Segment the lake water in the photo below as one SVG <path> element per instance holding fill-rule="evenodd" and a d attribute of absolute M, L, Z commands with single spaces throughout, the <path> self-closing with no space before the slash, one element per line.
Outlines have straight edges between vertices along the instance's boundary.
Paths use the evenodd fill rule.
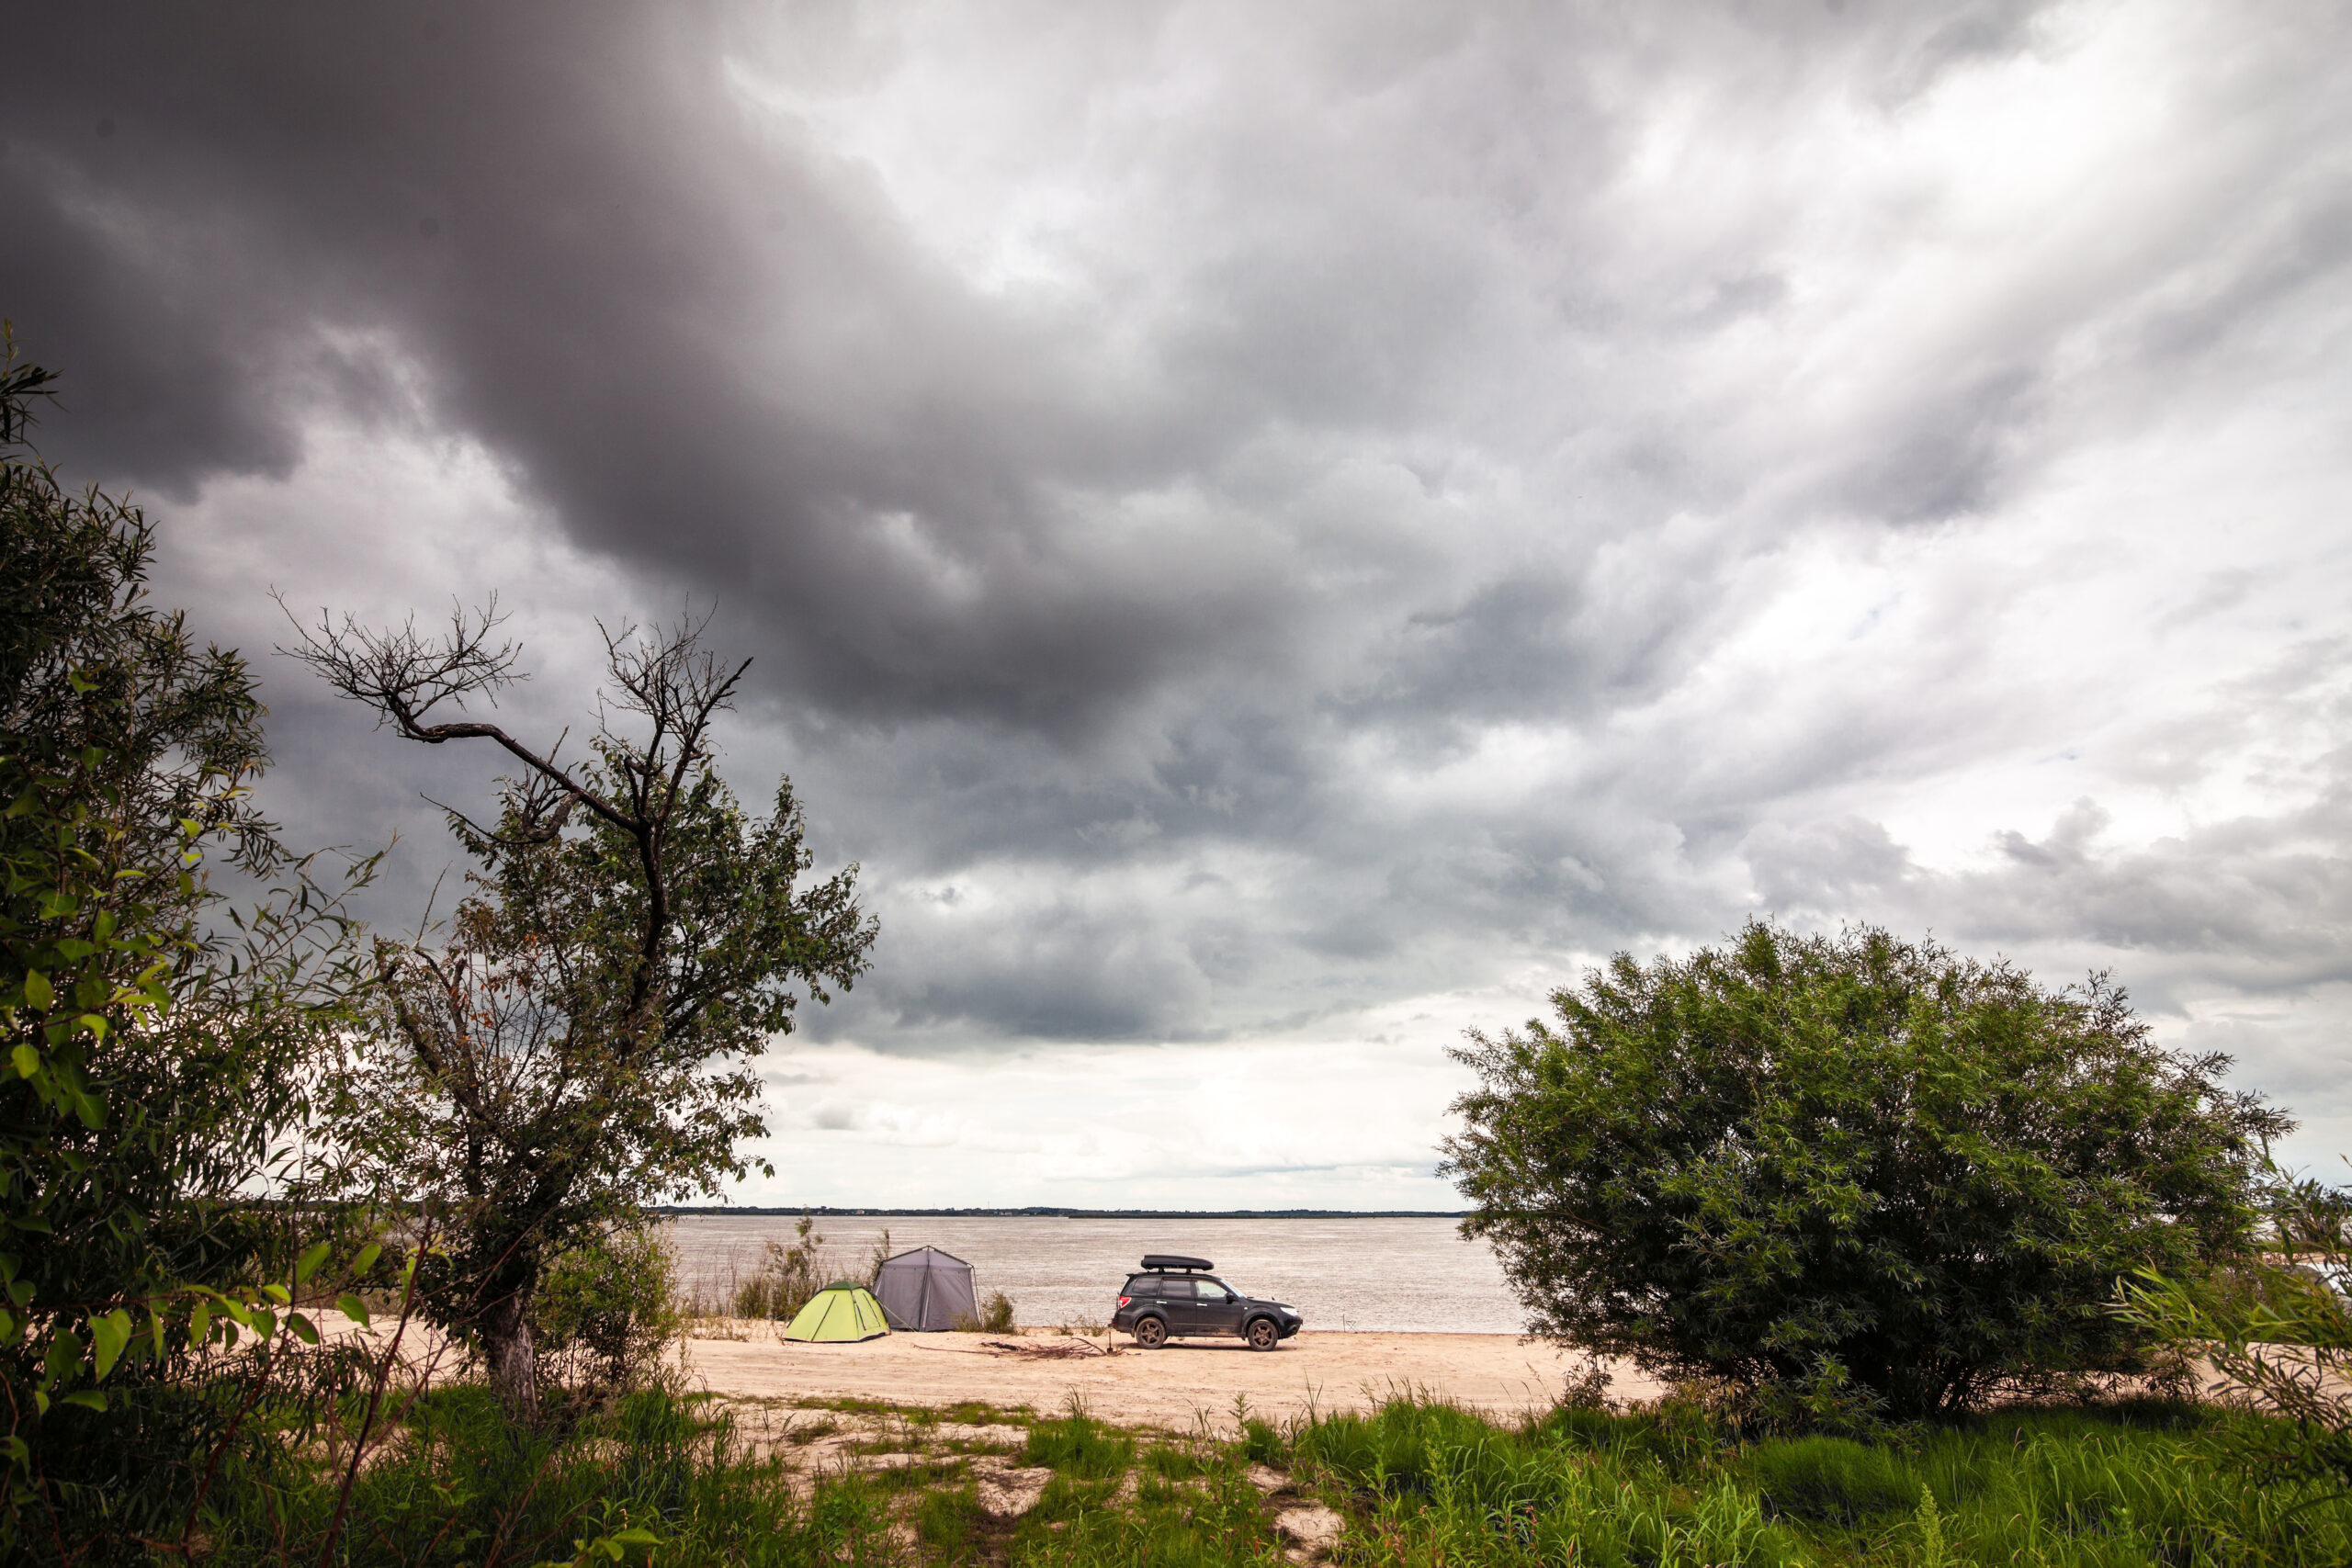
<path fill-rule="evenodd" d="M 1148 1251 L 1210 1258 L 1219 1277 L 1244 1293 L 1284 1302 L 1301 1311 L 1308 1328 L 1362 1331 L 1518 1333 L 1524 1319 L 1487 1243 L 1460 1239 L 1453 1220 L 1440 1218 L 1140 1220 L 1042 1217 L 929 1217 L 877 1214 L 819 1218 L 829 1259 L 843 1276 L 864 1277 L 867 1256 L 887 1226 L 894 1252 L 928 1244 L 973 1264 L 980 1297 L 1000 1289 L 1014 1303 L 1017 1320 L 1028 1327 L 1108 1321 L 1119 1286 Z M 713 1295 L 756 1269 L 767 1239 L 789 1243 L 796 1221 L 790 1216 L 681 1215 L 673 1223 L 682 1284 Z"/>

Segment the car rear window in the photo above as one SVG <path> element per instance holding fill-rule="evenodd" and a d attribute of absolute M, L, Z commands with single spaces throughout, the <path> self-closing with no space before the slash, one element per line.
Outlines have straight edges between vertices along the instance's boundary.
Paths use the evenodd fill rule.
<path fill-rule="evenodd" d="M 1154 1275 L 1139 1275 L 1129 1278 L 1121 1293 L 1130 1296 L 1156 1295 L 1160 1294 L 1161 1278 Z"/>

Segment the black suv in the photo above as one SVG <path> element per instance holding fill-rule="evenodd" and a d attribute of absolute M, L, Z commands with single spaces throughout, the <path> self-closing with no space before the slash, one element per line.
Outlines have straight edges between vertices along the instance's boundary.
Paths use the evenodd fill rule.
<path fill-rule="evenodd" d="M 1208 1260 L 1168 1255 L 1148 1255 L 1141 1259 L 1142 1272 L 1132 1275 L 1123 1288 L 1111 1321 L 1112 1327 L 1129 1333 L 1142 1348 L 1158 1348 L 1174 1336 L 1234 1336 L 1245 1338 L 1253 1349 L 1268 1352 L 1299 1331 L 1303 1319 L 1295 1309 L 1283 1303 L 1243 1297 L 1206 1272 L 1214 1267 Z"/>

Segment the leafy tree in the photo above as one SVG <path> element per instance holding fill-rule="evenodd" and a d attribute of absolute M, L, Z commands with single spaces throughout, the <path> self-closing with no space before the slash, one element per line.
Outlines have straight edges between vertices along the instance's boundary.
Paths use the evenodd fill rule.
<path fill-rule="evenodd" d="M 1465 1129 L 1446 1144 L 1447 1169 L 1475 1207 L 1464 1231 L 1492 1239 L 1536 1332 L 1671 1375 L 1727 1379 L 1787 1414 L 1876 1408 L 1905 1418 L 1968 1408 L 1997 1389 L 2143 1367 L 2150 1337 L 2106 1310 L 2120 1278 L 2143 1267 L 2191 1277 L 2250 1244 L 2255 1175 L 2267 1140 L 2292 1124 L 2254 1096 L 2222 1089 L 2226 1056 L 2184 1056 L 2156 1048 L 2120 991 L 2103 978 L 2053 992 L 2006 963 L 1987 964 L 1869 928 L 1810 938 L 1752 921 L 1729 946 L 1643 965 L 1626 954 L 1552 998 L 1556 1018 L 1492 1038 L 1474 1031 L 1456 1055 L 1482 1081 L 1454 1103 Z"/>
<path fill-rule="evenodd" d="M 94 490 L 74 495 L 24 443 L 31 409 L 52 378 L 10 354 L 0 372 L 0 1393 L 8 1434 L 0 1443 L 0 1552 L 68 1557 L 182 1533 L 199 1481 L 187 1461 L 227 1439 L 236 1424 L 202 1394 L 197 1351 L 267 1318 L 266 1342 L 282 1327 L 263 1280 L 295 1259 L 288 1211 L 256 1207 L 255 1192 L 298 1189 L 303 1171 L 286 1163 L 277 1136 L 300 1122 L 319 1044 L 348 1013 L 350 927 L 254 808 L 247 787 L 267 762 L 252 674 L 236 652 L 198 647 L 182 616 L 153 608 L 142 587 L 153 536 L 138 510 Z M 207 873 L 212 856 L 280 886 L 254 907 L 232 912 Z M 214 1358 L 210 1376 L 252 1357 Z"/>
<path fill-rule="evenodd" d="M 384 998 L 344 1082 L 363 1151 L 385 1190 L 413 1202 L 436 1240 L 424 1263 L 427 1306 L 442 1324 L 479 1338 L 503 1401 L 519 1416 L 537 1412 L 539 1377 L 531 1306 L 549 1258 L 639 1215 L 646 1202 L 710 1191 L 750 1168 L 737 1145 L 763 1133 L 754 1062 L 770 1037 L 789 1032 L 801 994 L 821 1002 L 864 972 L 876 929 L 854 901 L 855 866 L 803 887 L 812 860 L 789 781 L 780 781 L 770 815 L 748 816 L 716 773 L 711 729 L 748 664 L 723 669 L 701 645 L 701 626 L 607 634 L 609 682 L 590 760 L 571 766 L 483 721 L 434 716 L 490 697 L 514 678 L 518 649 L 493 643 L 494 606 L 428 640 L 411 624 L 384 634 L 322 619 L 298 649 L 339 692 L 373 708 L 404 738 L 426 744 L 487 739 L 524 765 L 503 786 L 499 820 L 485 827 L 452 811 L 451 828 L 476 867 L 444 939 L 384 946 Z"/>

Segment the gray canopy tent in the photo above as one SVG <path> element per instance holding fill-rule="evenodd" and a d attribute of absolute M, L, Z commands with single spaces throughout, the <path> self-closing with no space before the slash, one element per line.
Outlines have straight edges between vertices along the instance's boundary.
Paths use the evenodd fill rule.
<path fill-rule="evenodd" d="M 891 1328 L 901 1331 L 933 1332 L 978 1324 L 979 1316 L 972 1268 L 968 1263 L 927 1246 L 888 1258 L 879 1265 L 873 1288 Z"/>

